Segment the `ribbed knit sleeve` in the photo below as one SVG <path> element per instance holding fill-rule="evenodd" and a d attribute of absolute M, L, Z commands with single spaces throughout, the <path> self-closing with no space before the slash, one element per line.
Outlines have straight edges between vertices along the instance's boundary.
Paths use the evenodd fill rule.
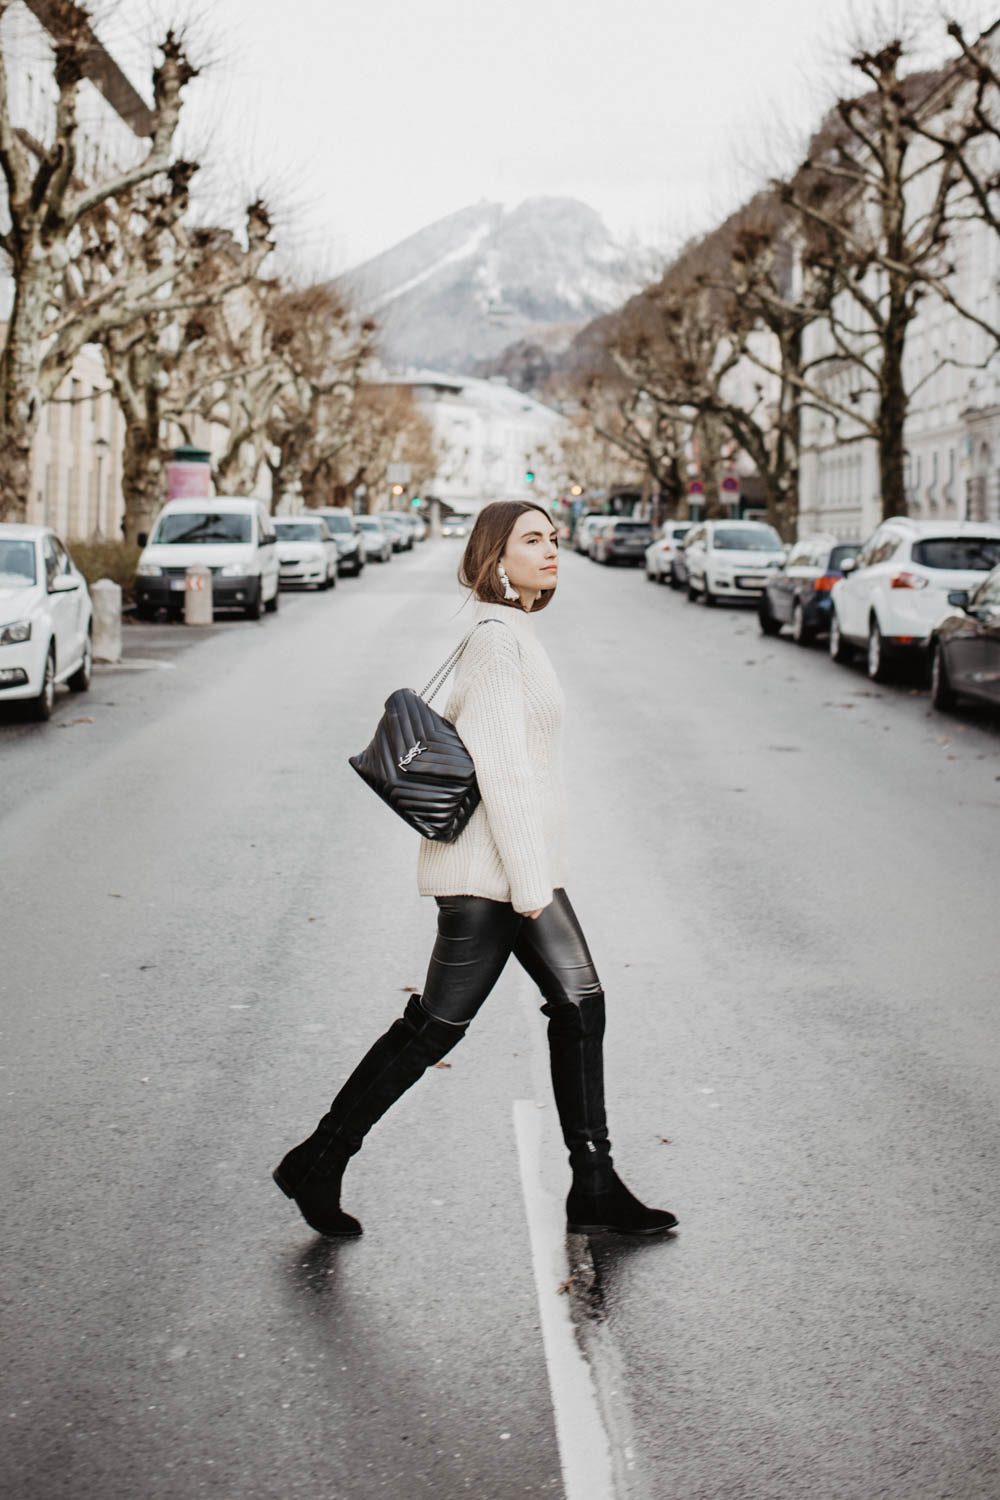
<path fill-rule="evenodd" d="M 492 836 L 509 882 L 512 906 L 522 913 L 548 906 L 552 899 L 553 881 L 545 835 L 546 817 L 528 749 L 523 674 L 517 637 L 510 628 L 499 622 L 486 624 L 474 631 L 463 661 L 464 701 L 455 725 L 474 761 L 479 789 Z"/>

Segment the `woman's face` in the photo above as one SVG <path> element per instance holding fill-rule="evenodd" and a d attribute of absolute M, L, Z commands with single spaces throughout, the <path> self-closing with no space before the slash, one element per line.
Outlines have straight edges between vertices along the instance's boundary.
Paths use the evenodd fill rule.
<path fill-rule="evenodd" d="M 558 575 L 558 533 L 541 512 L 531 509 L 519 516 L 508 539 L 501 561 L 512 584 L 522 595 L 532 595 L 532 603 L 541 591 L 554 589 Z"/>

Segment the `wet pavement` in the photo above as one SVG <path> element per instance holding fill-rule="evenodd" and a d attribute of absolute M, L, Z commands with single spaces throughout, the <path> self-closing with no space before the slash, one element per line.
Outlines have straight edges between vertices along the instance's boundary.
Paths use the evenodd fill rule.
<path fill-rule="evenodd" d="M 452 582 L 458 547 L 442 540 L 321 596 L 286 597 L 278 617 L 211 627 L 127 626 L 128 665 L 99 671 L 89 696 L 62 695 L 47 727 L 0 717 L 0 847 L 5 887 L 0 992 L 4 1063 L 3 1492 L 24 1497 L 423 1497 L 565 1495 L 512 1109 L 529 1100 L 542 1124 L 541 1189 L 557 1204 L 566 1176 L 545 1077 L 544 1024 L 529 984 L 510 969 L 465 1042 L 378 1126 L 346 1179 L 345 1204 L 366 1223 L 360 1241 L 332 1245 L 311 1234 L 269 1179 L 274 1161 L 309 1128 L 348 1069 L 421 984 L 434 926 L 433 905 L 415 894 L 415 836 L 380 806 L 345 763 L 367 740 L 389 689 L 426 681 L 465 623 Z M 912 685 L 876 687 L 815 651 L 759 637 L 752 614 L 693 606 L 639 575 L 566 557 L 560 598 L 537 622 L 567 689 L 573 896 L 609 997 L 608 1099 L 618 1164 L 635 1191 L 678 1212 L 682 1232 L 668 1241 L 567 1240 L 563 1304 L 572 1307 L 624 1499 L 981 1496 L 998 1495 L 998 1060 L 996 878 L 1000 804 L 1000 727 L 987 713 L 942 718 Z"/>

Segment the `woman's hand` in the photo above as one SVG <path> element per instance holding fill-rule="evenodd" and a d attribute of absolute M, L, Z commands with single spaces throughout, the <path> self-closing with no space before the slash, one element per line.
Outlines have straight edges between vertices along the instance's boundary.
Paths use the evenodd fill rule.
<path fill-rule="evenodd" d="M 534 920 L 538 918 L 546 908 L 544 907 L 534 911 L 523 913 L 526 917 Z"/>

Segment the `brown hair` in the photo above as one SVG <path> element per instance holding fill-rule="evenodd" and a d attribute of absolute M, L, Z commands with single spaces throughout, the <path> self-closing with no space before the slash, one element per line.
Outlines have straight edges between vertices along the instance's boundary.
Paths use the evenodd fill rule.
<path fill-rule="evenodd" d="M 554 522 L 542 506 L 533 502 L 510 500 L 491 502 L 482 508 L 476 518 L 458 570 L 458 579 L 461 585 L 471 590 L 478 600 L 524 610 L 523 603 L 505 600 L 498 574 L 498 566 L 506 548 L 507 542 L 519 517 L 529 511 L 538 511 L 554 529 Z M 540 593 L 533 607 L 533 613 L 546 607 L 556 590 L 550 589 Z"/>

